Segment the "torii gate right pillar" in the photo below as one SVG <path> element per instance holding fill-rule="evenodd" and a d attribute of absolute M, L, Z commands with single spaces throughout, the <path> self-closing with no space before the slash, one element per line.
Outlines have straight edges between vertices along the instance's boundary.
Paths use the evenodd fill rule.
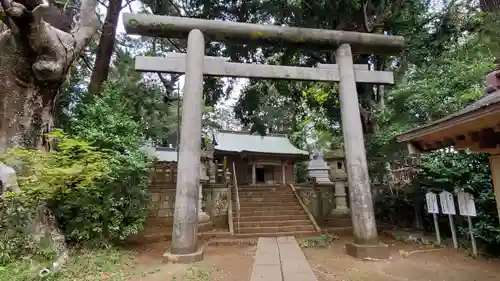
<path fill-rule="evenodd" d="M 341 113 L 341 117 L 346 158 L 346 166 L 347 170 L 354 241 L 346 244 L 346 250 L 347 254 L 357 258 L 372 258 L 385 259 L 389 257 L 388 245 L 379 243 L 372 200 L 364 140 L 360 115 L 352 52 L 349 44 L 343 44 L 336 50 L 336 59 L 339 66 L 340 81 L 339 82 L 339 94 Z"/>

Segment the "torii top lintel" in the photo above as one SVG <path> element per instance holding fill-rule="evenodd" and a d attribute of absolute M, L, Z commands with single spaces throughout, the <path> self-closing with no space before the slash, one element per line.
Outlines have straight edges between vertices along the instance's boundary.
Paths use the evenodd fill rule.
<path fill-rule="evenodd" d="M 154 15 L 123 13 L 124 29 L 131 34 L 155 37 L 176 38 L 187 38 L 189 32 L 194 29 L 200 29 L 209 40 L 218 41 L 229 41 L 237 43 L 247 43 L 251 41 L 267 45 L 280 45 L 308 49 L 333 50 L 341 44 L 350 44 L 354 53 L 371 53 L 391 55 L 400 52 L 404 47 L 404 37 L 376 34 L 331 30 L 291 27 L 263 24 L 242 23 L 216 20 L 209 20 L 179 17 Z"/>

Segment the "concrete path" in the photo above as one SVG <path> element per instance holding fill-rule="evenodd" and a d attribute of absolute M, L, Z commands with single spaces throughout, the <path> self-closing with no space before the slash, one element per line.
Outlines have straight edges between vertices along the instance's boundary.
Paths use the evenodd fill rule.
<path fill-rule="evenodd" d="M 268 238 L 262 237 L 258 239 L 257 251 L 254 258 L 254 262 L 250 281 L 318 281 L 311 268 L 302 251 L 293 236 L 286 237 Z"/>

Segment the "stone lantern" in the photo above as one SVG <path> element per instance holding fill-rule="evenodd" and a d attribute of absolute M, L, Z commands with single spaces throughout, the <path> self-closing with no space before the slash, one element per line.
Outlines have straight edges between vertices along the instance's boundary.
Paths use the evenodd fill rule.
<path fill-rule="evenodd" d="M 329 177 L 329 169 L 328 165 L 323 158 L 323 152 L 319 149 L 313 149 L 310 156 L 310 160 L 308 164 L 308 169 L 307 167 L 309 177 L 315 179 L 316 184 L 333 184 Z"/>
<path fill-rule="evenodd" d="M 346 192 L 347 174 L 345 164 L 345 158 L 343 150 L 337 150 L 330 153 L 326 158 L 330 166 L 330 178 L 334 184 L 335 207 L 336 208 L 332 210 L 332 214 L 345 214 L 349 212 L 347 205 L 347 196 Z"/>
<path fill-rule="evenodd" d="M 209 162 L 211 158 L 210 152 L 202 151 L 202 154 L 200 164 L 200 178 L 199 189 L 198 212 L 198 218 L 199 232 L 207 231 L 212 228 L 212 223 L 210 217 L 207 213 L 203 211 L 202 206 L 203 198 L 202 185 L 208 183 L 210 179 L 208 175 L 208 171 L 207 167 Z"/>

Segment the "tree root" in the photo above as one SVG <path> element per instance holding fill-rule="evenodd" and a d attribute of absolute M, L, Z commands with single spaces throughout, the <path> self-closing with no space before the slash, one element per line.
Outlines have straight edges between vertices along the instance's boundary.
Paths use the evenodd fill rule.
<path fill-rule="evenodd" d="M 409 252 L 407 252 L 403 250 L 399 250 L 400 255 L 405 258 L 406 258 L 411 255 L 417 253 L 426 252 L 442 250 L 444 248 L 434 248 L 432 249 L 426 249 L 416 250 Z"/>
<path fill-rule="evenodd" d="M 59 271 L 63 267 L 67 260 L 69 255 L 69 251 L 66 243 L 66 239 L 57 226 L 56 220 L 49 208 L 45 206 L 42 206 L 38 208 L 35 218 L 35 233 L 34 237 L 35 241 L 39 242 L 45 237 L 50 237 L 53 246 L 57 252 L 57 260 L 53 263 L 51 268 L 44 268 L 39 272 L 39 276 L 42 277 Z"/>
<path fill-rule="evenodd" d="M 45 205 L 41 205 L 36 210 L 32 223 L 29 227 L 32 239 L 40 245 L 43 238 L 50 237 L 51 244 L 55 249 L 57 253 L 57 260 L 53 263 L 51 268 L 45 268 L 41 270 L 38 275 L 44 277 L 52 273 L 59 272 L 68 259 L 69 253 L 65 238 L 57 226 L 57 221 L 49 208 Z M 0 192 L 0 199 L 3 195 L 4 191 L 10 191 L 20 193 L 21 191 L 18 184 L 16 172 L 12 167 L 8 166 L 1 162 L 0 163 L 0 181 L 1 185 Z"/>

